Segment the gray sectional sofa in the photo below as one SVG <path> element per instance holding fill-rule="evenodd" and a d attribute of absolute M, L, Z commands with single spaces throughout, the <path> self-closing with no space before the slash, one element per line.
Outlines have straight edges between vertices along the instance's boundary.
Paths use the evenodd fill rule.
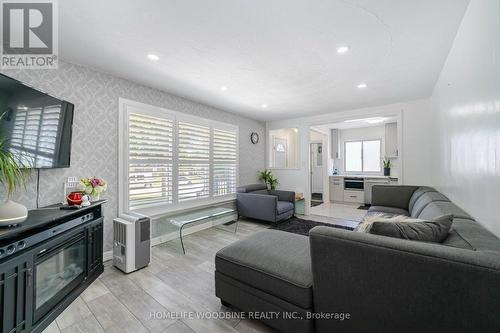
<path fill-rule="evenodd" d="M 216 295 L 223 303 L 248 312 L 275 312 L 280 314 L 262 320 L 270 326 L 284 332 L 500 332 L 500 240 L 442 194 L 429 187 L 391 186 L 373 186 L 372 199 L 373 204 L 368 213 L 402 214 L 428 220 L 446 214 L 454 214 L 452 229 L 444 243 L 425 243 L 321 226 L 312 229 L 309 237 L 273 230 L 264 230 L 220 250 L 215 259 L 216 270 L 215 275 Z M 334 317 L 338 319 L 324 319 L 325 314 Z"/>

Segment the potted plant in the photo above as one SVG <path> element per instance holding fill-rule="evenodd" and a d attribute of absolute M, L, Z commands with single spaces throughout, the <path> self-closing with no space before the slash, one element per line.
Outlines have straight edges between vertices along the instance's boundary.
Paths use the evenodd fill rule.
<path fill-rule="evenodd" d="M 267 186 L 269 191 L 270 190 L 275 190 L 279 183 L 278 179 L 272 174 L 272 172 L 266 169 L 264 170 L 259 172 L 259 179 L 263 181 Z"/>
<path fill-rule="evenodd" d="M 20 156 L 14 154 L 8 149 L 7 140 L 4 138 L 0 138 L 0 184 L 5 188 L 6 196 L 6 200 L 0 204 L 0 225 L 14 225 L 22 222 L 26 220 L 28 211 L 26 207 L 11 200 L 12 194 L 20 187 L 24 186 L 27 178 L 29 174 L 29 170 L 22 160 Z"/>
<path fill-rule="evenodd" d="M 383 161 L 384 171 L 384 176 L 390 176 L 391 160 L 387 158 L 386 157 Z"/>

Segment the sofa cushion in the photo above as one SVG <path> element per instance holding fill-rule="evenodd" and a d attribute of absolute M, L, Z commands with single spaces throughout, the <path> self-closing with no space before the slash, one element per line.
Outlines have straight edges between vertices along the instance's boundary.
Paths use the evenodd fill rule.
<path fill-rule="evenodd" d="M 420 214 L 426 206 L 432 202 L 439 201 L 450 201 L 447 197 L 442 194 L 438 192 L 429 191 L 431 192 L 422 193 L 413 205 L 411 210 L 410 211 L 410 216 L 415 218 L 420 215 Z"/>
<path fill-rule="evenodd" d="M 237 188 L 237 192 L 240 193 L 246 193 L 255 191 L 260 190 L 267 190 L 267 185 L 265 184 L 251 184 L 249 185 L 241 186 Z"/>
<path fill-rule="evenodd" d="M 463 210 L 453 203 L 448 201 L 449 202 L 441 201 L 434 201 L 425 206 L 425 207 L 416 218 L 426 220 L 430 220 L 436 217 L 448 214 L 452 214 L 455 218 L 459 218 L 472 219 L 472 217 Z"/>
<path fill-rule="evenodd" d="M 294 207 L 293 203 L 285 201 L 278 201 L 277 204 L 277 211 L 278 215 L 280 215 L 294 209 Z"/>
<path fill-rule="evenodd" d="M 436 190 L 434 188 L 426 186 L 422 186 L 418 188 L 417 188 L 415 192 L 413 193 L 411 197 L 410 197 L 408 210 L 411 212 L 413 210 L 413 206 L 420 196 L 428 192 L 436 192 Z"/>
<path fill-rule="evenodd" d="M 257 190 L 249 192 L 249 193 L 254 194 L 256 194 L 269 195 L 269 191 L 267 189 L 263 189 L 261 190 Z"/>
<path fill-rule="evenodd" d="M 383 213 L 389 214 L 392 215 L 402 215 L 409 216 L 409 212 L 408 211 L 404 209 L 391 207 L 383 206 L 371 206 L 368 210 L 368 214 Z"/>
<path fill-rule="evenodd" d="M 380 222 L 374 222 L 370 228 L 369 233 L 384 236 L 419 241 L 440 243 L 444 241 L 447 237 L 453 221 L 453 215 L 449 214 L 450 215 L 444 215 L 436 218 L 431 221 L 407 222 L 398 222 L 394 223 Z"/>
<path fill-rule="evenodd" d="M 418 188 L 417 186 L 399 185 L 374 185 L 372 188 L 372 204 L 375 206 L 383 206 L 394 207 L 403 209 L 408 210 L 409 205 L 409 201 L 413 194 Z"/>
<path fill-rule="evenodd" d="M 275 230 L 263 230 L 230 245 L 217 252 L 215 262 L 216 270 L 234 279 L 247 284 L 305 309 L 312 307 L 312 277 L 309 240 L 307 236 Z"/>
<path fill-rule="evenodd" d="M 500 256 L 500 239 L 477 222 L 471 219 L 454 218 L 452 229 L 450 235 L 443 244 L 456 247 L 469 248 L 479 251 L 488 251 L 497 252 Z"/>

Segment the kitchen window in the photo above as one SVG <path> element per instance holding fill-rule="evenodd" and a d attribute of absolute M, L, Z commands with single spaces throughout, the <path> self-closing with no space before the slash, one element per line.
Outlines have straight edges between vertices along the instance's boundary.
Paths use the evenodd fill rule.
<path fill-rule="evenodd" d="M 232 125 L 192 116 L 136 102 L 120 99 L 120 106 L 120 196 L 120 212 L 138 211 L 145 213 L 188 208 L 218 201 L 227 200 L 226 196 L 232 195 L 236 192 L 238 163 L 238 127 Z"/>
<path fill-rule="evenodd" d="M 345 142 L 345 172 L 359 172 L 374 173 L 381 172 L 381 140 L 363 140 L 361 141 L 349 141 Z"/>

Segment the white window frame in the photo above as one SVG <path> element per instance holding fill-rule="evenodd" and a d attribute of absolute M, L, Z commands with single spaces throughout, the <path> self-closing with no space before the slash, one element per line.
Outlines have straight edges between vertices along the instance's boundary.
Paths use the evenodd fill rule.
<path fill-rule="evenodd" d="M 128 129 L 129 125 L 128 121 L 130 113 L 136 113 L 159 118 L 171 119 L 174 123 L 173 160 L 173 204 L 155 204 L 134 210 L 136 212 L 151 216 L 156 216 L 177 211 L 231 200 L 235 198 L 236 194 L 220 195 L 214 196 L 213 183 L 213 144 L 212 140 L 214 128 L 236 132 L 236 187 L 239 183 L 239 127 L 231 124 L 215 121 L 200 117 L 188 115 L 183 113 L 123 98 L 119 97 L 118 152 L 118 205 L 119 215 L 121 216 L 130 212 L 128 198 L 129 189 L 128 174 L 129 159 L 128 154 Z M 195 199 L 179 203 L 178 200 L 178 167 L 179 163 L 177 146 L 178 140 L 177 125 L 179 121 L 191 123 L 210 127 L 210 147 L 209 198 Z"/>
<path fill-rule="evenodd" d="M 344 172 L 347 174 L 367 174 L 378 175 L 383 174 L 382 161 L 383 152 L 382 148 L 383 140 L 380 138 L 375 138 L 373 139 L 366 139 L 352 140 L 348 140 L 344 141 Z M 363 145 L 364 141 L 379 141 L 380 143 L 380 154 L 379 161 L 380 171 L 376 172 L 377 171 L 364 171 Z M 347 163 L 346 152 L 347 143 L 352 143 L 355 142 L 361 142 L 361 171 L 348 171 L 346 168 Z"/>

